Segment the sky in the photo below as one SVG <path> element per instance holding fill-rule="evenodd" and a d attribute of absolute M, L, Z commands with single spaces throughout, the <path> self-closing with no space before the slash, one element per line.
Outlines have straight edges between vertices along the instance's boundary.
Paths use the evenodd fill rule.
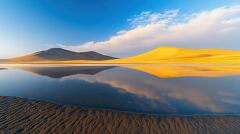
<path fill-rule="evenodd" d="M 84 51 L 96 51 L 101 53 L 119 57 L 126 57 L 131 56 L 162 46 L 169 46 L 193 48 L 213 48 L 240 49 L 240 0 L 203 0 L 199 1 L 193 0 L 167 0 L 169 1 L 158 0 L 80 0 L 0 0 L 0 58 L 9 58 L 55 47 L 61 47 L 69 50 L 81 52 Z"/>

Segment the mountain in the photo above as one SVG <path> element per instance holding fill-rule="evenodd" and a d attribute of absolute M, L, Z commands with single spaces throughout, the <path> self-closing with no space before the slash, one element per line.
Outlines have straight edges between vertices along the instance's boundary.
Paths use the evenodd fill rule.
<path fill-rule="evenodd" d="M 85 52 L 74 52 L 60 48 L 51 48 L 51 49 L 44 51 L 37 52 L 32 54 L 20 57 L 15 58 L 7 59 L 7 61 L 14 62 L 28 62 L 45 61 L 58 61 L 75 60 L 103 60 L 116 59 L 116 58 L 104 55 L 101 54 L 93 51 Z"/>
<path fill-rule="evenodd" d="M 117 63 L 154 63 L 175 64 L 191 64 L 200 63 L 198 64 L 215 63 L 221 64 L 230 63 L 234 64 L 236 63 L 240 64 L 240 51 L 234 50 L 217 49 L 213 48 L 205 49 L 200 49 L 180 48 L 164 46 L 163 46 L 139 55 L 127 58 L 125 58 L 113 60 L 106 61 L 106 62 Z"/>

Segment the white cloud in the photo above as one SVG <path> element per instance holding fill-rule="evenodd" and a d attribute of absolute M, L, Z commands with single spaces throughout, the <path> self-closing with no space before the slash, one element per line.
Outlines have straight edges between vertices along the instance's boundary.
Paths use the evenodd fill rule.
<path fill-rule="evenodd" d="M 162 25 L 169 23 L 172 19 L 176 17 L 179 11 L 180 10 L 169 10 L 171 11 L 167 11 L 163 13 L 153 13 L 149 11 L 142 12 L 140 15 L 136 15 L 134 18 L 128 19 L 128 21 L 132 26 L 136 28 L 137 27 L 141 27 L 151 24 L 164 24 Z"/>
<path fill-rule="evenodd" d="M 231 25 L 234 24 L 240 24 L 240 16 L 239 18 L 235 18 L 224 21 L 223 23 Z"/>
<path fill-rule="evenodd" d="M 176 21 L 181 17 L 178 10 L 173 10 L 167 11 L 163 13 L 143 12 L 139 15 L 136 15 L 133 19 L 128 19 L 129 23 L 133 25 L 133 28 L 127 31 L 125 30 L 119 32 L 115 35 L 111 37 L 107 40 L 98 42 L 92 41 L 79 45 L 65 46 L 65 48 L 76 51 L 95 51 L 116 56 L 124 57 L 134 55 L 164 45 L 180 47 L 202 48 L 207 47 L 215 47 L 233 49 L 240 49 L 239 41 L 240 33 L 240 5 L 236 6 L 228 7 L 222 7 L 211 10 L 191 14 L 184 18 L 188 18 L 183 22 Z"/>

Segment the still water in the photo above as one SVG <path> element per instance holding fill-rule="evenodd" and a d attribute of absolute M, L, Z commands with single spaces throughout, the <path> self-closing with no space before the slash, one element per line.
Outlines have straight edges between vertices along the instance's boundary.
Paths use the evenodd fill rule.
<path fill-rule="evenodd" d="M 240 66 L 171 66 L 149 65 L 136 65 L 114 66 L 96 66 L 92 65 L 82 66 L 71 65 L 67 66 L 52 65 L 36 66 L 27 66 L 3 66 L 0 70 L 0 96 L 13 96 L 31 99 L 43 100 L 59 104 L 74 105 L 85 107 L 108 109 L 123 111 L 136 112 L 154 114 L 161 114 L 165 115 L 169 114 L 178 115 L 209 114 L 240 114 Z"/>

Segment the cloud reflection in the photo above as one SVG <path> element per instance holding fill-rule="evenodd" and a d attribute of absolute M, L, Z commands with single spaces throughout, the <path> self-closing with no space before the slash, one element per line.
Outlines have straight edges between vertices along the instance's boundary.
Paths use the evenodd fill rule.
<path fill-rule="evenodd" d="M 73 70 L 69 67 L 55 68 L 34 69 L 24 68 L 24 70 L 34 72 L 41 75 L 52 77 L 53 72 L 63 74 L 59 78 L 64 81 L 67 80 L 76 80 L 85 81 L 91 83 L 100 83 L 109 85 L 120 92 L 129 93 L 141 97 L 147 98 L 153 107 L 159 107 L 163 106 L 162 109 L 172 109 L 176 113 L 182 108 L 191 109 L 199 112 L 200 110 L 209 112 L 220 113 L 235 112 L 240 109 L 237 109 L 238 103 L 236 103 L 240 98 L 235 97 L 240 94 L 237 89 L 236 82 L 234 82 L 235 76 L 240 74 L 240 66 L 168 66 L 146 65 L 134 65 L 136 66 L 116 67 L 78 67 L 74 67 L 76 71 L 71 71 L 71 73 L 66 73 L 65 71 Z M 90 69 L 97 73 L 85 73 L 85 71 Z M 232 77 L 225 77 L 230 76 Z"/>
<path fill-rule="evenodd" d="M 162 79 L 155 76 L 132 70 L 119 68 L 116 69 L 108 70 L 97 74 L 94 76 L 88 76 L 79 74 L 66 77 L 62 78 L 65 80 L 70 79 L 76 79 L 83 80 L 88 82 L 97 83 L 102 83 L 110 85 L 121 91 L 131 93 L 139 96 L 143 96 L 149 99 L 152 99 L 166 104 L 170 107 L 174 108 L 176 106 L 169 101 L 172 99 L 183 101 L 190 103 L 199 108 L 203 110 L 207 110 L 213 112 L 226 112 L 227 110 L 224 106 L 219 99 L 225 96 L 217 92 L 232 92 L 224 88 L 227 86 L 220 86 L 215 84 L 217 80 L 213 78 L 205 78 L 207 79 L 201 78 L 204 80 L 198 79 L 191 79 L 193 77 L 185 78 L 177 76 L 181 78 Z M 201 76 L 219 77 L 224 74 L 224 73 L 219 70 L 214 71 L 210 69 L 207 74 Z M 195 67 L 197 68 L 191 68 L 194 70 L 188 70 L 191 73 L 186 73 L 186 75 L 195 76 L 201 72 L 207 71 L 206 68 L 202 69 Z M 232 74 L 233 74 L 231 68 L 226 70 Z M 168 67 L 159 67 L 162 71 Z M 205 84 L 205 81 L 209 81 L 213 81 L 213 83 L 209 82 Z M 177 67 L 181 69 L 185 67 Z M 153 71 L 156 68 L 152 68 Z M 209 72 L 213 72 L 213 74 L 209 73 Z M 174 76 L 169 73 L 172 77 Z M 218 67 L 220 69 L 224 68 Z M 187 67 L 185 70 L 189 69 Z M 162 75 L 165 77 L 167 75 Z"/>

